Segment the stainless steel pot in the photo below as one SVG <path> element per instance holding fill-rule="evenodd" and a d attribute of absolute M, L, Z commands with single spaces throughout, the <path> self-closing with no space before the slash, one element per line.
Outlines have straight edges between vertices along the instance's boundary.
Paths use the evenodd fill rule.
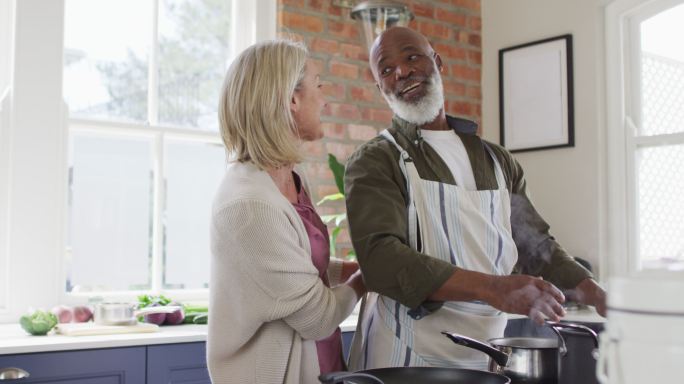
<path fill-rule="evenodd" d="M 160 306 L 137 309 L 137 305 L 128 303 L 99 303 L 95 305 L 93 316 L 95 324 L 108 325 L 136 325 L 138 316 L 156 313 L 172 313 L 182 308 L 178 306 Z"/>
<path fill-rule="evenodd" d="M 567 348 L 564 340 L 558 329 L 568 328 L 578 331 L 586 332 L 592 335 L 598 344 L 598 338 L 595 332 L 589 328 L 581 325 L 565 323 L 546 322 L 556 333 L 559 338 L 553 339 L 526 337 L 507 337 L 488 340 L 488 344 L 455 333 L 441 332 L 457 344 L 484 352 L 490 356 L 489 371 L 505 375 L 515 382 L 519 381 L 527 383 L 546 384 L 556 384 L 559 378 L 559 367 L 560 357 L 567 353 Z"/>

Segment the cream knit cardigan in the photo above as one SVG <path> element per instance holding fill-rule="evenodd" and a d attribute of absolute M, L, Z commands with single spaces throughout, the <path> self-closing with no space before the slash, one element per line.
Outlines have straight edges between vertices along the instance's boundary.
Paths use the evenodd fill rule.
<path fill-rule="evenodd" d="M 252 164 L 235 162 L 228 165 L 226 173 L 213 202 L 211 225 L 210 303 L 207 354 L 209 372 L 213 383 L 252 383 L 257 384 L 280 383 L 318 383 L 319 368 L 315 340 L 329 336 L 352 311 L 357 300 L 354 290 L 346 285 L 340 285 L 331 289 L 325 286 L 312 262 L 307 232 L 296 210 L 280 192 L 269 175 Z M 338 272 L 329 274 L 332 280 L 339 276 L 340 264 L 331 261 L 331 266 Z"/>

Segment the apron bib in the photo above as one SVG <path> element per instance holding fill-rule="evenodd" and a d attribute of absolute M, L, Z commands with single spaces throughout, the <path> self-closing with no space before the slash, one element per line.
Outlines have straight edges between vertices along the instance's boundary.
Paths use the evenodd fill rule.
<path fill-rule="evenodd" d="M 484 146 L 494 161 L 497 186 L 495 190 L 470 191 L 454 185 L 421 179 L 408 153 L 399 146 L 388 131 L 384 130 L 381 135 L 396 146 L 401 154 L 399 164 L 406 180 L 409 199 L 408 205 L 409 237 L 410 247 L 417 251 L 448 262 L 460 268 L 495 275 L 509 275 L 517 261 L 517 250 L 512 238 L 510 224 L 510 199 L 500 165 L 489 147 Z M 354 370 L 386 367 L 419 366 L 451 367 L 487 370 L 488 356 L 481 352 L 457 345 L 439 332 L 444 331 L 456 332 L 481 341 L 502 337 L 507 321 L 506 314 L 482 302 L 447 302 L 437 311 L 425 317 L 414 314 L 410 309 L 387 297 L 369 292 L 363 304 L 359 328 L 361 334 L 350 358 L 350 367 Z M 418 250 L 418 238 L 422 246 Z"/>

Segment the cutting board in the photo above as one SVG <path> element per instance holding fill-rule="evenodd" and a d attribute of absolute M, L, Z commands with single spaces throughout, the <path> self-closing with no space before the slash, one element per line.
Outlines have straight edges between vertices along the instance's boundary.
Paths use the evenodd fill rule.
<path fill-rule="evenodd" d="M 155 324 L 144 323 L 140 323 L 133 325 L 121 325 L 117 326 L 113 325 L 102 325 L 91 322 L 85 323 L 66 323 L 58 324 L 56 328 L 56 333 L 68 336 L 79 336 L 102 335 L 114 334 L 135 333 L 143 333 L 156 332 L 159 330 L 159 326 Z"/>

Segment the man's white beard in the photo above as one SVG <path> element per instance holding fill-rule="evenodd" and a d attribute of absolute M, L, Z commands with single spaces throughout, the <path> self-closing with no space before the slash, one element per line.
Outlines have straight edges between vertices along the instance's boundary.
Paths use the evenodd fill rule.
<path fill-rule="evenodd" d="M 393 112 L 402 119 L 410 123 L 420 126 L 433 121 L 438 115 L 440 111 L 444 106 L 443 86 L 441 78 L 439 74 L 435 72 L 431 76 L 428 81 L 427 88 L 427 93 L 420 99 L 414 103 L 409 103 L 402 100 L 392 93 L 388 95 L 381 91 Z"/>

